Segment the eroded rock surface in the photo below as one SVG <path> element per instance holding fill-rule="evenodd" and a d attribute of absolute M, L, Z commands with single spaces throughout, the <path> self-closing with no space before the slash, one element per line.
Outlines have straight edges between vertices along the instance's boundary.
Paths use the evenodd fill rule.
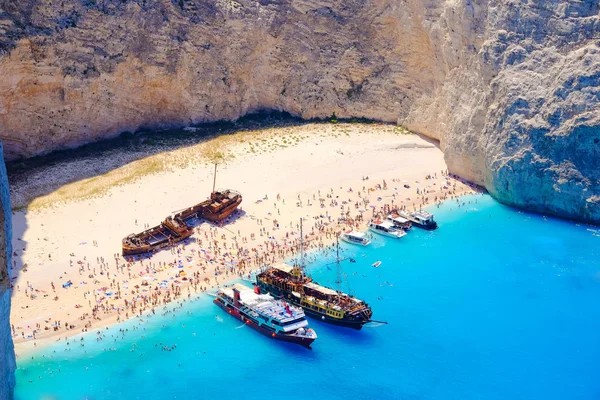
<path fill-rule="evenodd" d="M 258 109 L 284 110 L 304 118 L 359 117 L 396 122 L 440 141 L 451 171 L 482 185 L 503 202 L 568 217 L 600 222 L 600 142 L 598 104 L 600 65 L 598 2 L 587 0 L 472 1 L 464 0 L 25 0 L 0 0 L 0 74 L 0 138 L 4 141 L 6 159 L 26 157 L 143 128 L 156 128 L 235 118 Z"/>

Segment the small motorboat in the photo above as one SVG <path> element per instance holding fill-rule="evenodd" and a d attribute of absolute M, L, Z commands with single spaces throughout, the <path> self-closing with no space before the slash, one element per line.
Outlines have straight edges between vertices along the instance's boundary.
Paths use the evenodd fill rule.
<path fill-rule="evenodd" d="M 389 215 L 388 215 L 386 219 L 392 222 L 396 228 L 399 228 L 408 231 L 412 228 L 412 222 L 407 219 L 398 215 L 398 214 L 393 213 Z"/>
<path fill-rule="evenodd" d="M 377 261 L 371 265 L 374 267 L 377 268 L 383 263 L 381 261 Z"/>
<path fill-rule="evenodd" d="M 366 246 L 370 244 L 371 242 L 366 236 L 366 234 L 362 232 L 352 231 L 349 231 L 341 233 L 340 238 L 345 241 L 349 243 L 363 245 L 361 246 Z"/>

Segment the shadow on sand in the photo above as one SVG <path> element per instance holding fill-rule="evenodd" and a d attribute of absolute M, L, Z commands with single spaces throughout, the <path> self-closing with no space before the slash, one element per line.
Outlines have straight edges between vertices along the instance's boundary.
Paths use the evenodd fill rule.
<path fill-rule="evenodd" d="M 98 176 L 119 168 L 132 162 L 158 154 L 196 145 L 220 136 L 231 135 L 244 131 L 300 126 L 308 124 L 326 124 L 337 123 L 337 120 L 304 120 L 294 117 L 287 113 L 272 111 L 265 111 L 244 116 L 237 120 L 197 124 L 184 128 L 156 130 L 141 130 L 135 133 L 124 132 L 118 137 L 92 143 L 73 149 L 58 150 L 49 154 L 7 163 L 7 170 L 10 184 L 13 207 L 24 208 L 36 197 L 47 195 L 70 183 Z M 347 123 L 380 123 L 364 119 L 338 120 Z M 427 139 L 431 143 L 438 146 L 437 142 Z M 15 197 L 15 190 L 19 190 L 19 195 Z"/>

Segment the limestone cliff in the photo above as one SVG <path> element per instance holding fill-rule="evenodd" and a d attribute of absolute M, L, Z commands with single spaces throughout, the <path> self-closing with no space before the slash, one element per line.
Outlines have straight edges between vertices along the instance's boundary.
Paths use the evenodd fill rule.
<path fill-rule="evenodd" d="M 11 262 L 12 246 L 11 210 L 7 176 L 4 161 L 0 158 L 0 200 L 1 204 L 0 211 L 0 399 L 12 400 L 15 383 L 14 370 L 15 372 L 15 357 L 11 334 L 11 330 L 9 322 L 10 312 L 10 279 L 8 266 Z M 0 143 L 0 150 L 3 148 Z"/>
<path fill-rule="evenodd" d="M 304 118 L 361 117 L 396 122 L 440 141 L 451 171 L 484 186 L 502 202 L 578 219 L 600 222 L 600 143 L 598 107 L 600 69 L 598 1 L 581 0 L 167 0 L 0 0 L 0 76 L 0 137 L 5 143 L 7 159 L 29 156 L 134 130 L 234 118 L 259 109 L 283 110 Z"/>

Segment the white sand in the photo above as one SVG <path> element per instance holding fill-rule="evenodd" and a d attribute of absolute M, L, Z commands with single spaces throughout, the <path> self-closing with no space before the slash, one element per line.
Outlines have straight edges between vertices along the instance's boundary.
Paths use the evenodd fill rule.
<path fill-rule="evenodd" d="M 84 313 L 91 314 L 91 308 L 102 296 L 97 288 L 108 287 L 113 279 L 120 284 L 124 299 L 134 299 L 131 290 L 142 282 L 142 277 L 135 278 L 149 263 L 168 262 L 183 259 L 186 273 L 199 272 L 202 277 L 211 279 L 209 286 L 216 285 L 213 265 L 207 263 L 197 255 L 209 245 L 205 236 L 211 228 L 207 223 L 200 226 L 202 233 L 194 235 L 204 242 L 187 246 L 179 256 L 168 250 L 162 251 L 142 265 L 138 262 L 129 269 L 134 278 L 129 280 L 127 268 L 124 273 L 117 273 L 115 255 L 121 253 L 121 239 L 128 234 L 143 230 L 145 224 L 155 226 L 169 214 L 206 199 L 212 188 L 213 167 L 204 163 L 145 177 L 137 182 L 112 188 L 104 196 L 87 200 L 69 202 L 47 209 L 15 213 L 13 220 L 15 236 L 13 242 L 17 271 L 27 264 L 27 272 L 12 272 L 16 276 L 11 321 L 15 328 L 15 340 L 18 353 L 32 347 L 33 341 L 42 346 L 40 339 L 53 340 L 80 333 L 86 321 L 78 319 Z M 217 188 L 232 188 L 243 193 L 242 208 L 246 215 L 222 228 L 212 228 L 223 252 L 223 242 L 230 249 L 235 245 L 234 237 L 240 247 L 260 249 L 266 238 L 258 232 L 262 228 L 281 241 L 287 233 L 294 231 L 300 217 L 306 217 L 306 233 L 314 226 L 314 216 L 326 213 L 335 218 L 341 215 L 342 200 L 351 200 L 351 214 L 358 214 L 353 202 L 360 200 L 358 193 L 364 187 L 372 188 L 386 180 L 389 189 L 368 192 L 371 204 L 379 206 L 390 202 L 396 193 L 395 204 L 402 203 L 411 209 L 425 202 L 433 204 L 434 198 L 470 191 L 467 186 L 452 180 L 446 190 L 441 189 L 447 183 L 441 172 L 446 170 L 442 152 L 434 145 L 415 135 L 400 135 L 387 125 L 368 125 L 348 126 L 348 134 L 333 136 L 327 126 L 310 125 L 297 128 L 305 138 L 293 146 L 255 154 L 248 152 L 249 143 L 239 144 L 230 149 L 236 158 L 218 167 Z M 103 321 L 93 321 L 93 328 L 116 321 L 116 312 L 98 314 Z M 77 325 L 75 329 L 54 331 L 43 329 L 56 321 Z M 175 276 L 181 269 L 174 267 L 150 275 L 160 280 Z M 338 201 L 338 206 L 331 206 L 332 199 L 325 199 L 326 208 L 320 208 L 318 190 L 324 198 L 332 189 Z M 113 300 L 114 295 L 104 299 L 102 303 L 123 307 L 123 299 Z M 97 257 L 104 257 L 109 273 L 101 275 Z M 28 338 L 37 323 L 41 325 L 35 339 L 22 339 L 22 333 Z M 35 300 L 24 294 L 28 283 L 34 290 Z M 70 279 L 74 285 L 66 290 L 60 286 Z M 121 318 L 132 317 L 132 310 L 123 310 Z M 273 230 L 273 219 L 278 219 L 281 229 Z M 417 189 L 429 191 L 423 197 L 417 196 Z M 410 189 L 403 188 L 403 180 L 409 181 Z M 435 179 L 424 179 L 427 174 L 438 175 Z M 82 264 L 86 271 L 81 276 L 78 269 Z M 303 203 L 302 207 L 297 206 L 298 194 Z M 95 268 L 95 278 L 87 277 Z M 190 290 L 183 284 L 183 295 Z M 51 281 L 56 286 L 56 293 L 51 289 Z M 285 202 L 276 200 L 278 193 Z M 255 233 L 255 240 L 250 239 L 250 233 Z M 84 297 L 85 292 L 97 293 Z M 225 276 L 217 282 L 221 283 L 229 276 Z M 258 203 L 266 194 L 268 199 Z M 119 265 L 126 264 L 121 257 Z M 190 263 L 185 256 L 193 257 Z"/>

